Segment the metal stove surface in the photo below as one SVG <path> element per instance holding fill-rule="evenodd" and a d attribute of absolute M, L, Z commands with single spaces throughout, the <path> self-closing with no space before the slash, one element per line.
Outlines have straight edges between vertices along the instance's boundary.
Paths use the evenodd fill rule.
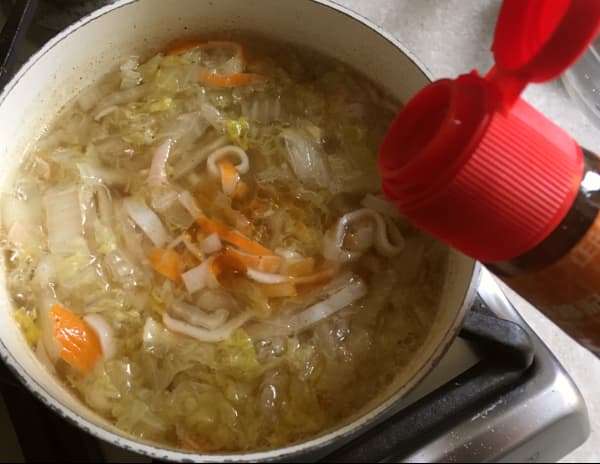
<path fill-rule="evenodd" d="M 482 405 L 477 413 L 435 436 L 424 446 L 416 452 L 402 458 L 402 462 L 546 462 L 557 461 L 585 442 L 590 432 L 587 409 L 581 394 L 567 373 L 546 346 L 534 333 L 513 307 L 489 272 L 483 271 L 478 295 L 499 318 L 516 322 L 530 334 L 535 352 L 535 361 L 527 380 L 487 404 Z M 478 357 L 470 344 L 458 338 L 440 365 L 407 399 L 407 405 L 421 398 L 444 383 L 455 378 L 458 371 L 464 371 L 476 363 Z"/>

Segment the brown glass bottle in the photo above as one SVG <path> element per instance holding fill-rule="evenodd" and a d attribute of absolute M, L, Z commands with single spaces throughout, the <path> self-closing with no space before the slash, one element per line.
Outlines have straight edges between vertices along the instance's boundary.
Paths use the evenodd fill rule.
<path fill-rule="evenodd" d="M 567 333 L 600 356 L 600 159 L 593 153 L 583 149 L 585 160 L 584 172 L 577 196 L 566 216 L 555 230 L 539 245 L 518 257 L 506 262 L 487 263 L 487 267 L 518 293 L 537 307 Z"/>

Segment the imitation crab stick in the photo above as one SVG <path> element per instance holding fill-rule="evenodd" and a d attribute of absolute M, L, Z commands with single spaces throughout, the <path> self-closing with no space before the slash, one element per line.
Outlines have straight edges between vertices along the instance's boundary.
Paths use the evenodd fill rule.
<path fill-rule="evenodd" d="M 228 62 L 231 72 L 223 73 L 216 73 L 203 69 L 199 72 L 198 79 L 201 83 L 212 87 L 223 88 L 231 88 L 247 86 L 263 82 L 267 79 L 263 75 L 242 72 L 245 66 L 244 50 L 240 43 L 228 41 L 215 41 L 203 42 L 193 39 L 182 39 L 172 42 L 166 47 L 166 55 L 179 55 L 194 49 L 210 50 L 213 49 L 229 49 L 232 53 L 232 57 Z M 231 67 L 232 62 L 235 64 Z"/>
<path fill-rule="evenodd" d="M 234 164 L 229 160 L 221 160 L 218 164 L 221 179 L 222 189 L 225 194 L 230 197 L 234 195 L 240 181 L 240 176 Z"/>
<path fill-rule="evenodd" d="M 197 222 L 204 233 L 208 235 L 214 233 L 218 234 L 221 240 L 231 244 L 237 247 L 241 250 L 245 252 L 257 255 L 273 255 L 274 253 L 257 242 L 249 238 L 237 231 L 232 229 L 220 222 L 209 218 L 205 216 L 200 216 L 197 220 Z"/>
<path fill-rule="evenodd" d="M 275 256 L 259 256 L 246 254 L 230 248 L 227 248 L 214 258 L 211 267 L 211 273 L 218 279 L 227 274 L 231 276 L 242 276 L 246 275 L 252 270 L 254 265 L 261 265 L 269 267 L 272 269 L 276 266 L 279 267 L 281 257 Z M 297 291 L 295 285 L 290 281 L 287 281 L 274 284 L 266 284 L 254 283 L 267 298 L 279 298 L 297 296 Z"/>
<path fill-rule="evenodd" d="M 179 253 L 172 249 L 166 249 L 154 248 L 150 254 L 149 259 L 154 270 L 170 280 L 175 281 L 180 278 L 184 267 L 184 263 L 182 258 Z"/>
<path fill-rule="evenodd" d="M 82 373 L 89 373 L 94 367 L 102 355 L 101 345 L 98 337 L 92 328 L 81 318 L 70 310 L 59 304 L 54 304 L 50 311 L 50 319 L 52 323 L 53 332 L 53 336 L 59 347 L 59 356 L 67 363 Z"/>

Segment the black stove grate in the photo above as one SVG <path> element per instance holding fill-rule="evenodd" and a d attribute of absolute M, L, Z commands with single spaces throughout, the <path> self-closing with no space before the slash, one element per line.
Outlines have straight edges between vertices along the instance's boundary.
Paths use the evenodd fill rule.
<path fill-rule="evenodd" d="M 19 0 L 9 13 L 5 24 L 0 34 L 0 92 L 12 77 L 13 71 L 18 59 L 18 55 L 34 17 L 37 7 L 37 0 Z"/>

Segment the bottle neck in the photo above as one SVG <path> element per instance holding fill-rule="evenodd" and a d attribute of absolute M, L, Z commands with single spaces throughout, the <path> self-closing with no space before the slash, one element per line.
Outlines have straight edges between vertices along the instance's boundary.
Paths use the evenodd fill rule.
<path fill-rule="evenodd" d="M 580 186 L 578 193 L 572 206 L 565 217 L 554 231 L 543 241 L 534 248 L 523 254 L 509 261 L 490 263 L 485 264 L 493 272 L 502 277 L 512 277 L 541 270 L 557 262 L 571 250 L 586 234 L 594 222 L 600 210 L 600 163 L 598 158 L 595 154 L 583 149 L 585 161 L 583 180 Z M 597 178 L 598 182 L 590 182 L 590 179 Z"/>

